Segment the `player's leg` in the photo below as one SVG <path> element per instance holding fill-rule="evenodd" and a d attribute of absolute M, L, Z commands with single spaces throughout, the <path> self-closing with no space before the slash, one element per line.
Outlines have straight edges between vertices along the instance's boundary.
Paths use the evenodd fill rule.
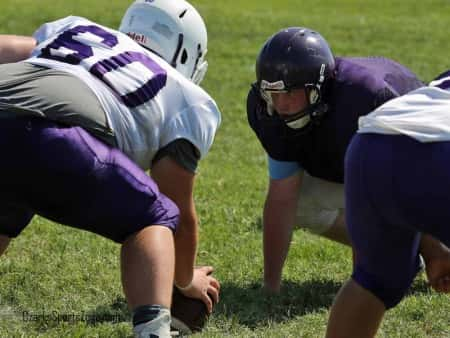
<path fill-rule="evenodd" d="M 305 171 L 303 177 L 296 222 L 303 228 L 313 233 L 351 247 L 351 243 L 346 223 L 345 216 L 344 185 L 309 176 Z M 428 238 L 423 238 L 425 242 L 429 242 Z M 421 270 L 424 266 L 421 259 Z M 424 242 L 423 248 L 428 245 Z"/>
<path fill-rule="evenodd" d="M 2 198 L 2 194 L 0 192 L 0 255 L 4 254 L 10 243 L 13 238 L 17 237 L 26 226 L 30 223 L 33 216 L 31 212 L 24 207 L 20 207 L 16 205 L 12 205 L 10 204 L 12 196 L 7 193 L 5 198 Z M 2 188 L 2 179 L 0 179 L 0 190 L 4 191 Z M 0 169 L 0 176 L 2 176 L 2 173 Z"/>
<path fill-rule="evenodd" d="M 326 338 L 363 338 L 374 337 L 382 320 L 385 310 L 384 304 L 375 296 L 369 291 L 361 286 L 351 278 L 340 289 L 333 303 L 331 310 L 326 334 Z"/>
<path fill-rule="evenodd" d="M 352 277 L 341 289 L 332 307 L 327 332 L 327 337 L 374 337 L 386 309 L 395 306 L 403 297 L 410 285 L 417 271 L 420 234 L 413 229 L 409 229 L 398 209 L 398 205 L 392 189 L 393 157 L 392 147 L 373 136 L 355 136 L 348 151 L 346 161 L 346 199 L 347 223 L 356 255 Z"/>
<path fill-rule="evenodd" d="M 349 279 L 341 288 L 336 297 L 331 307 L 326 336 L 327 338 L 368 337 L 374 336 L 377 330 L 385 310 L 384 304 L 374 295 L 371 292 L 360 285 L 354 279 Z M 351 184 L 346 180 L 346 188 L 348 192 L 347 202 L 351 199 L 347 217 L 353 221 L 354 216 L 359 216 L 363 219 L 358 219 L 355 226 L 366 227 L 366 219 L 374 220 L 371 217 L 372 210 L 363 205 L 358 206 L 360 212 L 365 211 L 365 213 L 354 214 L 352 207 L 355 200 L 361 203 L 364 199 L 362 198 L 363 192 L 359 187 L 361 185 L 359 181 L 355 184 Z M 359 160 L 360 152 L 350 148 L 348 156 L 352 158 L 351 165 L 346 166 L 347 177 L 352 177 L 353 181 L 357 179 L 354 175 L 351 170 Z M 351 162 L 348 159 L 347 163 Z"/>
<path fill-rule="evenodd" d="M 448 169 L 450 165 L 450 142 L 439 142 L 421 143 L 411 138 L 398 136 L 392 144 L 397 150 L 404 149 L 394 157 L 395 174 L 393 178 L 397 199 L 401 200 L 400 209 L 408 223 L 422 232 L 430 235 L 450 248 L 450 228 L 449 224 L 450 216 L 450 196 L 448 192 L 450 188 L 450 173 Z"/>
<path fill-rule="evenodd" d="M 173 242 L 173 234 L 171 230 L 164 226 L 153 225 L 145 228 L 138 232 L 127 237 L 122 245 L 121 252 L 122 279 L 124 289 L 130 308 L 133 309 L 143 304 L 160 304 L 168 308 L 170 307 L 171 290 L 166 290 L 165 286 L 173 284 L 174 249 Z M 142 289 L 143 284 L 155 286 L 145 294 Z M 142 267 L 156 267 L 150 271 Z"/>
<path fill-rule="evenodd" d="M 2 255 L 6 250 L 11 240 L 8 236 L 0 235 L 0 255 Z"/>
<path fill-rule="evenodd" d="M 161 337 L 166 336 L 170 329 L 170 308 L 175 265 L 174 232 L 178 219 L 178 210 L 174 203 L 160 193 L 154 181 L 118 150 L 111 150 L 82 130 L 79 130 L 80 135 L 92 151 L 97 154 L 98 159 L 103 165 L 96 169 L 92 174 L 100 180 L 107 176 L 109 182 L 96 189 L 97 196 L 93 204 L 96 210 L 115 210 L 98 218 L 98 227 L 95 231 L 118 242 L 122 242 L 121 259 L 121 265 L 123 288 L 130 308 L 133 312 L 134 333 L 138 336 L 146 337 L 153 333 Z M 110 196 L 121 196 L 115 200 L 111 200 Z"/>
<path fill-rule="evenodd" d="M 340 243 L 349 246 L 351 246 L 350 236 L 349 235 L 345 220 L 345 212 L 342 208 L 339 212 L 332 224 L 327 230 L 320 235 L 329 239 Z"/>
<path fill-rule="evenodd" d="M 97 210 L 108 210 L 107 214 L 103 213 L 97 216 L 96 227 L 93 231 L 122 243 L 121 258 L 121 264 L 123 287 L 130 308 L 133 312 L 134 333 L 138 336 L 146 337 L 153 333 L 161 337 L 165 337 L 170 332 L 170 308 L 175 262 L 175 256 L 173 232 L 178 221 L 178 210 L 174 203 L 160 193 L 154 181 L 119 151 L 106 147 L 100 142 L 79 128 L 80 136 L 102 164 L 93 171 L 92 175 L 100 181 L 107 177 L 108 181 L 96 187 L 96 198 L 92 202 L 92 206 Z M 112 200 L 111 196 L 119 197 Z"/>
<path fill-rule="evenodd" d="M 404 154 L 398 154 L 396 158 L 396 166 L 400 166 L 410 158 L 409 170 L 400 173 L 394 178 L 398 185 L 398 190 L 405 198 L 402 204 L 402 210 L 410 223 L 415 225 L 423 234 L 420 249 L 425 261 L 427 276 L 431 285 L 436 291 L 445 292 L 450 292 L 450 211 L 448 207 L 450 200 L 448 193 L 450 189 L 450 173 L 447 169 L 450 165 L 450 142 L 437 142 L 426 144 L 422 144 L 411 139 L 407 139 L 407 146 L 414 150 Z"/>
<path fill-rule="evenodd" d="M 303 228 L 313 233 L 341 243 L 346 245 L 350 245 L 350 241 L 345 223 L 344 206 L 344 185 L 337 183 L 328 181 L 315 177 L 311 176 L 305 172 L 303 176 L 302 184 L 299 197 L 297 216 L 296 222 Z"/>
<path fill-rule="evenodd" d="M 138 232 L 127 237 L 122 245 L 121 254 L 121 267 L 123 288 L 130 308 L 133 312 L 133 321 L 135 334 L 146 338 L 151 333 L 164 337 L 170 330 L 170 306 L 175 263 L 173 237 L 172 231 L 168 227 L 154 225 L 145 228 Z"/>
<path fill-rule="evenodd" d="M 136 333 L 148 334 L 153 333 L 163 337 L 168 336 L 170 331 L 170 314 L 169 310 L 173 282 L 174 254 L 173 232 L 178 221 L 178 210 L 174 203 L 161 194 L 150 177 L 119 151 L 107 146 L 78 127 L 70 128 L 61 127 L 46 121 L 33 119 L 5 121 L 11 131 L 11 144 L 20 155 L 16 159 L 16 167 L 25 166 L 20 184 L 15 184 L 15 192 L 38 213 L 54 221 L 96 233 L 122 244 L 122 265 L 124 288 L 130 308 L 134 311 L 134 322 L 141 325 Z M 33 171 L 25 165 L 33 162 Z"/>
<path fill-rule="evenodd" d="M 2 160 L 2 164 L 0 167 L 0 255 L 4 254 L 12 239 L 18 236 L 21 232 L 31 221 L 33 214 L 23 205 L 17 199 L 17 191 L 15 183 L 21 181 L 21 177 L 20 170 L 17 170 L 15 163 L 15 157 L 23 155 L 16 153 L 11 145 L 7 124 L 0 120 L 0 148 Z"/>

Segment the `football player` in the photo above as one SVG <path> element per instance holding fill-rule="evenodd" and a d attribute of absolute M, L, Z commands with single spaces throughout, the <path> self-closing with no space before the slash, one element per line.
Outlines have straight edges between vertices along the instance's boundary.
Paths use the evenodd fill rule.
<path fill-rule="evenodd" d="M 249 92 L 247 100 L 247 111 L 249 123 L 267 153 L 270 179 L 263 215 L 264 241 L 264 285 L 266 290 L 277 293 L 280 289 L 282 269 L 289 247 L 294 225 L 299 225 L 315 233 L 345 244 L 350 245 L 344 219 L 344 155 L 351 138 L 356 131 L 358 118 L 367 114 L 386 101 L 422 86 L 422 82 L 410 70 L 396 62 L 382 57 L 335 57 L 325 39 L 316 31 L 302 27 L 291 27 L 279 31 L 268 39 L 260 50 L 256 63 L 256 80 Z"/>
<path fill-rule="evenodd" d="M 204 301 L 209 311 L 218 299 L 220 284 L 211 274 L 212 267 L 194 268 L 198 238 L 197 219 L 193 197 L 195 174 L 198 162 L 209 150 L 221 120 L 220 113 L 213 99 L 198 85 L 206 72 L 207 31 L 203 20 L 195 8 L 184 0 L 137 0 L 127 9 L 118 31 L 80 17 L 71 16 L 42 25 L 31 37 L 5 35 L 0 38 L 0 63 L 9 63 L 0 66 L 0 144 L 3 160 L 0 169 L 0 252 L 4 252 L 12 238 L 17 237 L 36 213 L 56 222 L 96 233 L 121 244 L 121 267 L 124 292 L 133 315 L 134 333 L 140 337 L 169 337 L 171 295 L 173 282 L 184 295 Z M 151 178 L 144 172 L 150 168 Z"/>
<path fill-rule="evenodd" d="M 417 267 L 418 250 L 432 252 L 426 266 L 431 287 L 440 292 L 450 293 L 450 255 L 446 247 L 450 246 L 450 194 L 450 174 L 448 168 L 450 153 L 450 72 L 446 72 L 427 87 L 420 88 L 386 103 L 368 115 L 360 118 L 358 132 L 351 141 L 345 158 L 345 191 L 347 224 L 356 255 L 352 277 L 340 290 L 332 307 L 327 332 L 328 338 L 341 337 L 374 337 L 385 312 L 399 303 L 412 283 Z M 423 236 L 434 238 L 435 242 L 419 241 Z"/>

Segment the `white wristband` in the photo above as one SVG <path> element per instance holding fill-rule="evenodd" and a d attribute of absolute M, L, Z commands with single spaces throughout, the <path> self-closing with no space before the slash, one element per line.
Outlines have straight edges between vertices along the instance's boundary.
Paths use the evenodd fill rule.
<path fill-rule="evenodd" d="M 181 287 L 174 282 L 175 287 L 181 291 L 185 291 L 191 288 L 192 286 L 192 279 L 190 283 L 183 287 Z"/>

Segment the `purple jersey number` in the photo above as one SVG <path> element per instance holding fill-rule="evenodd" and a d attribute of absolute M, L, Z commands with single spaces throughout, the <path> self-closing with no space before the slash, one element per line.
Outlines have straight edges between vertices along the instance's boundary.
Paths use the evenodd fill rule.
<path fill-rule="evenodd" d="M 145 103 L 150 100 L 165 86 L 167 79 L 167 74 L 165 70 L 145 54 L 138 52 L 125 52 L 97 62 L 88 69 L 90 73 L 98 78 L 120 97 L 127 107 L 133 108 Z M 41 54 L 38 57 L 50 59 L 75 65 L 79 64 L 85 59 L 94 55 L 92 47 L 83 43 L 83 39 L 79 37 L 79 33 L 90 33 L 101 38 L 100 43 L 111 48 L 118 44 L 118 40 L 116 36 L 106 31 L 100 27 L 92 25 L 86 26 L 76 26 L 62 33 L 51 43 L 41 50 Z M 119 68 L 126 66 L 133 62 L 139 62 L 152 72 L 153 76 L 142 86 L 131 92 L 123 95 L 120 94 L 112 82 L 106 79 L 106 74 Z"/>

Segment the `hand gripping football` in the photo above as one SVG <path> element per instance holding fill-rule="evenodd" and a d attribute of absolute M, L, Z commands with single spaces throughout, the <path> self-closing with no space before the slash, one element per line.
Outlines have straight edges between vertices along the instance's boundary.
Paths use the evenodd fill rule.
<path fill-rule="evenodd" d="M 175 286 L 173 290 L 171 312 L 171 316 L 172 320 L 171 325 L 172 330 L 178 331 L 182 335 L 187 335 L 202 330 L 209 316 L 206 305 L 200 300 L 191 298 L 184 296 Z"/>

